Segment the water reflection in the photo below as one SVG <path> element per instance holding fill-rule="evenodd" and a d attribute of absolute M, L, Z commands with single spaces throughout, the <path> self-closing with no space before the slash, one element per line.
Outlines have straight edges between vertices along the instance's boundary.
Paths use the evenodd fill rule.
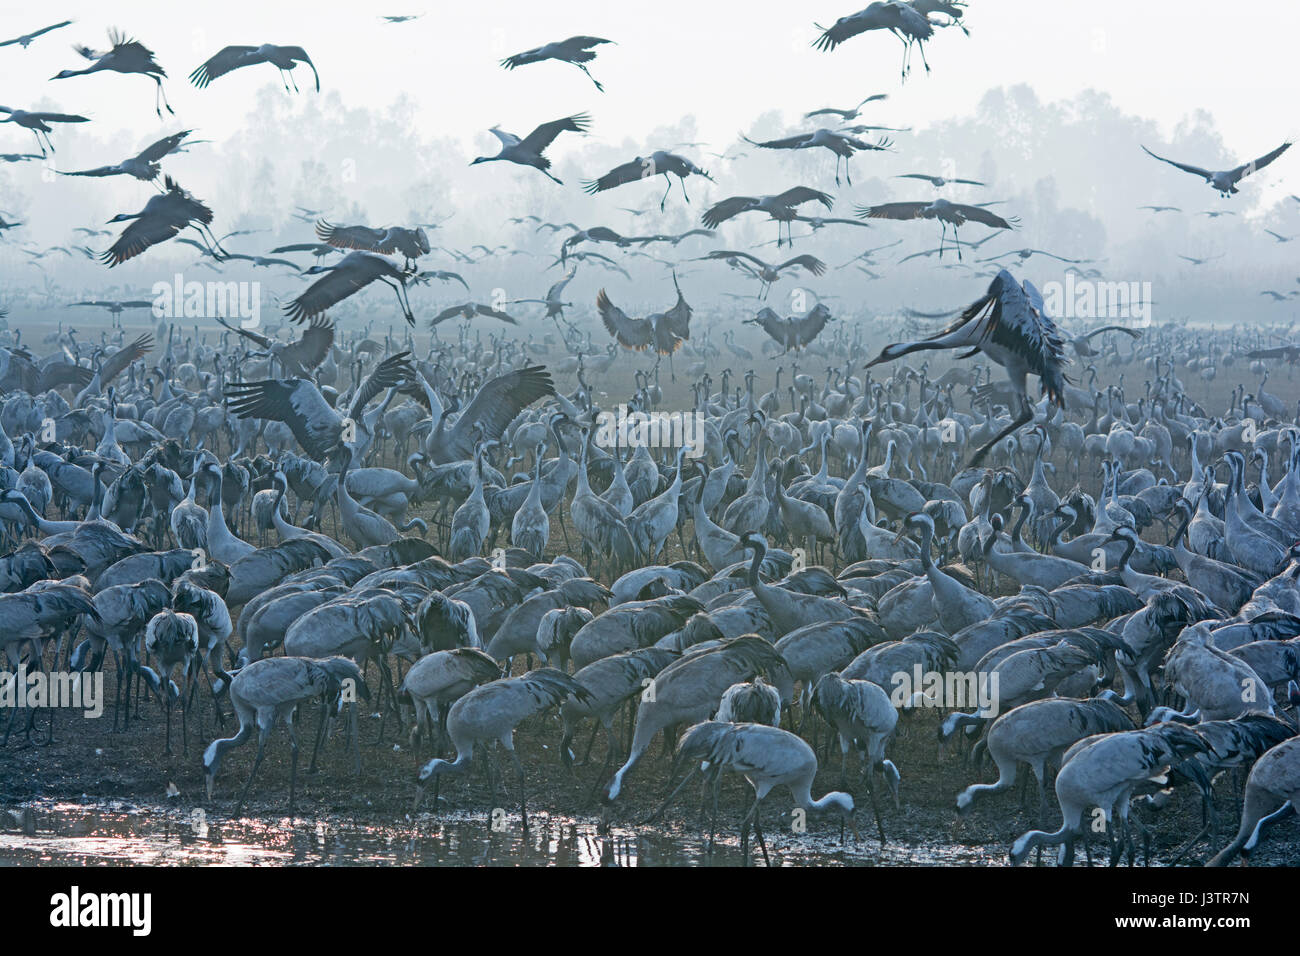
<path fill-rule="evenodd" d="M 0 865 L 382 865 L 537 866 L 668 866 L 737 865 L 742 861 L 734 834 L 723 834 L 711 855 L 696 832 L 614 826 L 605 834 L 596 820 L 531 814 L 529 831 L 522 831 L 517 816 L 494 821 L 482 814 L 426 814 L 389 822 L 361 821 L 336 815 L 229 819 L 168 807 L 50 802 L 28 804 L 0 812 Z M 772 865 L 839 865 L 890 864 L 976 865 L 999 862 L 1002 854 L 980 847 L 953 845 L 879 847 L 875 842 L 842 847 L 836 836 L 767 833 Z"/>

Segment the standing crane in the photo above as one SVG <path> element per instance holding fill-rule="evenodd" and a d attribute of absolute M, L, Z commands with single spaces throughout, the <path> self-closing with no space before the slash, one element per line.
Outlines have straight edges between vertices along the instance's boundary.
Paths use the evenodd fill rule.
<path fill-rule="evenodd" d="M 816 754 L 808 743 L 789 731 L 757 723 L 734 724 L 720 721 L 706 721 L 692 726 L 683 734 L 678 749 L 679 755 L 702 758 L 712 767 L 733 771 L 745 777 L 755 791 L 755 802 L 741 823 L 742 861 L 747 866 L 749 857 L 749 829 L 753 828 L 766 862 L 770 864 L 761 829 L 761 806 L 765 797 L 777 786 L 787 786 L 798 809 L 812 814 L 833 813 L 859 837 L 854 816 L 855 808 L 852 795 L 833 790 L 814 800 L 811 795 L 811 787 L 818 769 Z"/>
<path fill-rule="evenodd" d="M 203 758 L 207 797 L 211 801 L 214 782 L 225 753 L 247 742 L 256 726 L 258 737 L 256 758 L 235 810 L 237 815 L 241 812 L 265 753 L 266 743 L 276 723 L 283 720 L 290 736 L 291 756 L 290 809 L 294 808 L 299 747 L 293 721 L 299 705 L 322 695 L 328 708 L 330 698 L 369 700 L 369 693 L 357 663 L 345 657 L 332 657 L 318 660 L 298 657 L 271 657 L 252 662 L 240 670 L 231 681 L 230 698 L 240 725 L 235 737 L 213 740 L 206 749 Z"/>
<path fill-rule="evenodd" d="M 513 736 L 515 728 L 524 720 L 560 705 L 571 696 L 583 700 L 589 697 L 588 692 L 570 676 L 554 668 L 538 668 L 519 677 L 495 680 L 474 688 L 456 701 L 447 713 L 446 730 L 457 752 L 455 761 L 436 758 L 423 765 L 417 775 L 417 791 L 412 812 L 419 808 L 425 786 L 432 780 L 436 783 L 443 774 L 462 774 L 467 772 L 477 744 L 499 742 L 510 755 L 516 771 L 519 788 L 522 827 L 527 830 L 526 792 L 523 766 L 514 747 Z"/>

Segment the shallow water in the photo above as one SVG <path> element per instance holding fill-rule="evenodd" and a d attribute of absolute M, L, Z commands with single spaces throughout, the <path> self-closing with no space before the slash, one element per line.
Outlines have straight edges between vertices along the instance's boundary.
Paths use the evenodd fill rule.
<path fill-rule="evenodd" d="M 483 814 L 424 814 L 390 822 L 362 821 L 336 816 L 209 818 L 202 811 L 112 803 L 94 804 L 43 801 L 0 811 L 0 865 L 288 865 L 663 866 L 740 865 L 741 856 L 736 832 L 722 832 L 711 855 L 699 834 L 652 828 L 613 827 L 603 834 L 598 820 L 531 814 L 526 834 L 517 814 L 492 818 Z M 765 834 L 771 865 L 981 865 L 1001 862 L 1001 854 L 981 847 L 888 845 L 882 850 L 874 839 L 841 847 L 836 826 L 819 823 L 813 833 L 772 832 L 770 823 Z M 762 853 L 754 846 L 755 861 L 762 864 Z"/>

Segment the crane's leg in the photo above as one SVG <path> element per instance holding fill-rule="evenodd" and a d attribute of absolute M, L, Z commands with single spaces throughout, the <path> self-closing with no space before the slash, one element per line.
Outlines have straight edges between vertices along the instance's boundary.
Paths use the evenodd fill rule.
<path fill-rule="evenodd" d="M 754 823 L 754 829 L 763 857 L 765 866 L 770 868 L 771 865 L 761 825 L 761 807 L 759 812 L 755 814 Z"/>
<path fill-rule="evenodd" d="M 604 92 L 604 88 L 601 83 L 594 78 L 590 73 L 586 65 L 580 63 L 576 65 L 586 74 L 600 92 Z"/>
<path fill-rule="evenodd" d="M 317 759 L 320 747 L 325 735 L 328 708 L 328 704 L 322 697 L 322 701 L 313 751 L 311 760 L 307 773 L 312 774 L 317 773 Z"/>
<path fill-rule="evenodd" d="M 928 65 L 924 52 L 924 42 L 918 39 L 916 42 L 916 46 L 920 53 L 926 73 L 931 73 L 931 69 Z"/>
<path fill-rule="evenodd" d="M 665 208 L 667 198 L 671 191 L 671 187 L 672 183 L 666 171 L 663 175 L 668 185 L 666 190 L 661 200 L 661 212 L 663 212 Z"/>
<path fill-rule="evenodd" d="M 259 726 L 258 747 L 253 766 L 235 809 L 235 816 L 241 815 L 256 774 L 264 757 L 265 745 L 270 733 L 271 724 L 263 724 L 259 716 L 258 722 Z"/>
<path fill-rule="evenodd" d="M 1022 408 L 1020 413 L 1015 420 L 979 449 L 971 460 L 969 467 L 978 467 L 984 459 L 989 450 L 1003 438 L 1032 421 L 1033 417 L 1032 408 L 1022 394 L 1021 398 Z"/>
<path fill-rule="evenodd" d="M 742 858 L 742 866 L 748 866 L 749 860 L 749 836 L 751 824 L 756 820 L 761 802 L 761 798 L 756 797 L 754 805 L 743 819 L 741 823 L 740 834 Z"/>
<path fill-rule="evenodd" d="M 299 746 L 294 726 L 293 719 L 297 712 L 297 706 L 286 715 L 286 725 L 290 741 L 291 755 L 291 776 L 288 811 L 292 814 L 296 806 L 296 781 L 299 756 Z"/>
<path fill-rule="evenodd" d="M 156 84 L 156 101 L 155 106 L 158 117 L 161 118 L 161 111 L 158 104 L 158 99 L 161 98 L 162 104 L 170 114 L 174 115 L 174 111 L 167 101 L 160 77 L 153 77 Z"/>

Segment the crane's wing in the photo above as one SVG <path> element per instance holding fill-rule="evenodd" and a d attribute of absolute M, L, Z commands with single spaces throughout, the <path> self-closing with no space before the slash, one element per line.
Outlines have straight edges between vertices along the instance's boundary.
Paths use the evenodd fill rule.
<path fill-rule="evenodd" d="M 832 108 L 823 108 L 805 114 L 805 118 L 811 118 L 822 115 L 835 115 L 839 116 L 843 119 L 847 119 L 852 115 L 856 113 L 856 110 L 847 110 Z"/>
<path fill-rule="evenodd" d="M 708 229 L 715 229 L 722 223 L 749 209 L 753 208 L 757 201 L 756 197 L 738 196 L 722 200 L 704 212 L 702 216 L 702 222 Z"/>
<path fill-rule="evenodd" d="M 879 26 L 866 17 L 867 9 L 854 14 L 840 18 L 829 28 L 824 30 L 821 36 L 812 43 L 813 47 L 824 52 L 832 51 L 840 44 L 851 38 Z"/>
<path fill-rule="evenodd" d="M 60 175 L 71 176 L 94 177 L 104 177 L 122 174 L 122 169 L 117 165 L 103 166 L 81 171 L 57 171 Z"/>
<path fill-rule="evenodd" d="M 383 252 L 380 246 L 387 236 L 386 230 L 375 229 L 361 225 L 347 226 L 336 226 L 322 220 L 317 222 L 315 229 L 317 235 L 324 242 L 337 248 L 375 252 Z"/>
<path fill-rule="evenodd" d="M 285 307 L 286 314 L 293 322 L 299 322 L 324 312 L 374 280 L 379 274 L 379 270 L 369 260 L 361 259 L 350 263 L 344 262 L 317 280 L 304 292 Z M 345 271 L 344 265 L 351 267 Z"/>
<path fill-rule="evenodd" d="M 753 255 L 747 252 L 731 250 L 714 250 L 699 258 L 702 260 L 728 260 L 737 258 L 749 260 L 757 265 L 761 268 L 767 268 L 767 263 Z"/>
<path fill-rule="evenodd" d="M 1287 141 L 1277 148 L 1261 157 L 1248 163 L 1239 166 L 1232 170 L 1235 179 L 1241 179 L 1270 164 L 1290 147 L 1292 143 Z"/>
<path fill-rule="evenodd" d="M 596 302 L 597 309 L 607 330 L 624 347 L 640 351 L 648 347 L 652 343 L 653 332 L 651 323 L 646 319 L 633 319 L 629 317 L 609 299 L 603 288 L 598 294 Z"/>
<path fill-rule="evenodd" d="M 305 378 L 288 379 L 228 384 L 225 391 L 227 407 L 241 419 L 257 418 L 285 423 L 310 457 L 320 462 L 338 443 L 342 429 L 341 416 L 328 403 L 313 383 Z"/>
<path fill-rule="evenodd" d="M 101 386 L 106 386 L 133 362 L 144 357 L 154 347 L 153 334 L 145 333 L 104 360 L 100 367 L 100 378 Z"/>
<path fill-rule="evenodd" d="M 469 303 L 464 303 L 452 306 L 445 309 L 430 320 L 430 326 L 436 326 L 442 322 L 458 316 L 463 317 L 467 306 L 473 305 Z"/>
<path fill-rule="evenodd" d="M 273 340 L 250 330 L 229 325 L 220 315 L 214 316 L 218 323 L 230 331 L 238 334 L 250 340 L 260 348 L 267 349 L 273 344 Z"/>
<path fill-rule="evenodd" d="M 1212 173 L 1209 171 L 1200 167 L 1182 163 L 1159 156 L 1148 149 L 1144 146 L 1141 148 L 1150 156 L 1186 172 L 1208 179 L 1212 177 Z"/>
<path fill-rule="evenodd" d="M 790 267 L 797 266 L 805 269 L 813 275 L 819 277 L 825 273 L 827 264 L 811 255 L 805 254 L 793 258 L 775 268 L 779 272 Z"/>
<path fill-rule="evenodd" d="M 978 321 L 983 337 L 987 337 L 1003 348 L 1014 352 L 1041 381 L 1043 389 L 1052 403 L 1064 408 L 1065 367 L 1067 363 L 1064 340 L 1055 324 L 1044 310 L 1042 298 L 1031 283 L 1019 284 L 1005 268 L 993 280 L 985 297 L 969 306 L 954 324 L 954 328 L 973 320 Z"/>
<path fill-rule="evenodd" d="M 100 255 L 100 260 L 112 267 L 138 256 L 152 246 L 174 237 L 185 227 L 186 223 L 167 220 L 156 216 L 147 216 L 132 221 L 108 250 Z"/>
<path fill-rule="evenodd" d="M 507 425 L 517 417 L 521 411 L 539 399 L 555 394 L 553 382 L 545 366 L 526 366 L 483 383 L 447 435 L 446 446 L 458 460 L 471 459 L 479 441 L 495 441 L 500 439 Z M 482 427 L 481 439 L 475 435 L 475 424 Z"/>
<path fill-rule="evenodd" d="M 284 360 L 291 364 L 296 363 L 307 369 L 315 369 L 323 362 L 334 342 L 335 330 L 333 323 L 322 316 L 312 318 L 310 325 L 303 332 L 299 340 L 283 349 Z"/>
<path fill-rule="evenodd" d="M 1300 346 L 1291 345 L 1266 349 L 1256 350 L 1247 353 L 1246 357 L 1253 359 L 1261 359 L 1284 358 L 1292 361 L 1300 352 Z"/>
<path fill-rule="evenodd" d="M 198 88 L 205 88 L 214 80 L 238 68 L 264 62 L 264 58 L 257 53 L 257 46 L 233 45 L 224 48 L 195 69 L 190 75 L 191 82 Z"/>
<path fill-rule="evenodd" d="M 586 181 L 582 184 L 585 191 L 591 195 L 644 179 L 655 174 L 653 166 L 648 165 L 649 160 L 640 157 L 616 167 L 604 175 L 595 180 Z"/>
<path fill-rule="evenodd" d="M 774 197 L 781 204 L 792 207 L 811 201 L 821 202 L 829 210 L 833 205 L 833 197 L 823 192 L 804 186 L 796 186 Z"/>
<path fill-rule="evenodd" d="M 548 58 L 542 55 L 543 48 L 539 47 L 509 56 L 499 61 L 501 66 L 506 69 L 512 70 L 520 66 L 538 62 Z"/>
<path fill-rule="evenodd" d="M 815 307 L 806 315 L 791 322 L 800 345 L 807 345 L 816 339 L 825 326 L 830 317 L 829 311 L 823 307 Z"/>
<path fill-rule="evenodd" d="M 590 119 L 588 115 L 583 113 L 541 124 L 537 128 L 521 141 L 521 145 L 524 149 L 540 154 L 564 131 L 585 132 L 589 127 Z"/>
<path fill-rule="evenodd" d="M 387 388 L 399 387 L 415 380 L 415 371 L 409 360 L 410 352 L 408 351 L 390 357 L 382 361 L 366 379 L 362 384 L 354 397 L 349 414 L 354 419 L 358 419 L 372 399 Z"/>
<path fill-rule="evenodd" d="M 467 283 L 460 274 L 451 271 L 435 270 L 433 271 L 422 271 L 415 276 L 413 281 L 426 283 L 431 280 L 436 279 L 440 281 L 459 281 L 468 293 L 469 288 Z"/>
<path fill-rule="evenodd" d="M 299 46 L 289 46 L 281 48 L 292 60 L 305 63 L 312 71 L 314 76 L 316 93 L 320 91 L 320 85 L 319 76 L 313 63 L 303 48 Z"/>
<path fill-rule="evenodd" d="M 759 142 L 754 141 L 745 136 L 741 136 L 742 140 L 758 147 L 772 149 L 797 149 L 806 146 L 812 134 L 808 133 L 802 133 L 783 138 Z"/>
<path fill-rule="evenodd" d="M 1089 340 L 1098 335 L 1110 332 L 1119 332 L 1127 335 L 1135 339 L 1141 338 L 1142 334 L 1141 331 L 1123 326 L 1117 325 L 1109 325 L 1097 329 L 1087 333 L 1082 337 Z"/>
<path fill-rule="evenodd" d="M 89 122 L 89 118 L 75 114 L 68 114 L 47 112 L 29 114 L 33 117 L 42 121 L 69 123 Z"/>
<path fill-rule="evenodd" d="M 757 313 L 754 320 L 749 320 L 757 323 L 772 339 L 783 346 L 787 345 L 785 335 L 787 324 L 781 317 L 770 308 L 766 307 Z"/>
<path fill-rule="evenodd" d="M 1008 229 L 1013 228 L 1014 223 L 1018 221 L 1014 217 L 1010 220 L 1005 219 L 983 207 L 964 204 L 953 204 L 954 208 L 967 220 L 997 228 Z"/>
<path fill-rule="evenodd" d="M 45 27 L 23 36 L 4 41 L 0 41 L 0 46 L 10 45 L 24 41 L 30 42 L 36 38 L 48 32 L 71 24 L 74 21 L 66 20 L 61 22 Z"/>
<path fill-rule="evenodd" d="M 143 162 L 152 163 L 160 160 L 176 150 L 193 131 L 189 130 L 183 130 L 159 140 L 147 147 L 138 154 L 137 158 Z"/>
<path fill-rule="evenodd" d="M 869 206 L 857 206 L 857 218 L 872 219 L 912 220 L 920 217 L 921 211 L 929 204 L 922 202 L 896 202 Z"/>
<path fill-rule="evenodd" d="M 580 35 L 566 39 L 557 45 L 564 49 L 566 55 L 570 62 L 575 63 L 589 62 L 597 56 L 590 48 L 600 45 L 612 43 L 613 41 L 597 37 Z"/>
<path fill-rule="evenodd" d="M 475 309 L 477 315 L 499 319 L 513 325 L 519 325 L 518 320 L 506 313 L 492 308 L 486 305 L 478 304 Z"/>
<path fill-rule="evenodd" d="M 674 335 L 683 340 L 689 340 L 690 336 L 689 324 L 693 310 L 685 299 L 679 285 L 674 270 L 673 277 L 678 297 L 674 306 L 663 315 L 669 329 Z"/>

